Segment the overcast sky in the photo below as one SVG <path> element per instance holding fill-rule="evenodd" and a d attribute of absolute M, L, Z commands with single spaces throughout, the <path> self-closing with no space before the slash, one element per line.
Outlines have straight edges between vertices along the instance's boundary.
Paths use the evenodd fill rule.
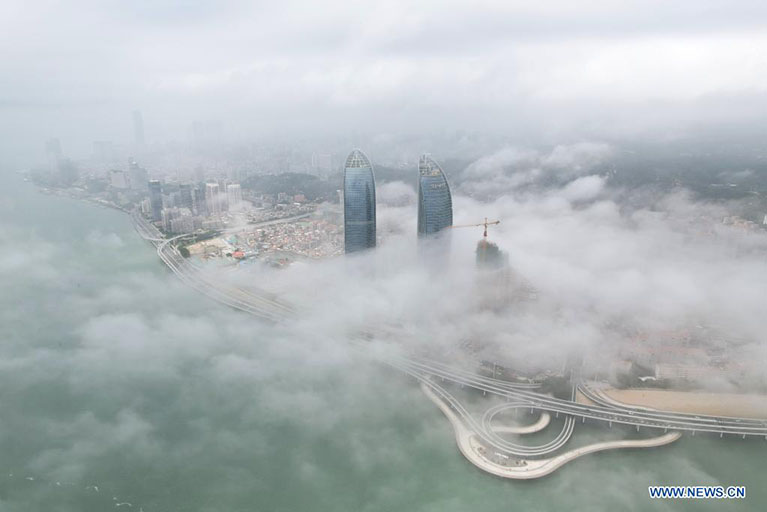
<path fill-rule="evenodd" d="M 540 134 L 552 141 L 679 130 L 720 121 L 754 123 L 767 113 L 767 3 L 756 1 L 639 1 L 548 2 L 484 1 L 462 2 L 335 2 L 45 1 L 6 0 L 0 4 L 0 105 L 2 150 L 38 150 L 46 136 L 60 136 L 67 147 L 88 148 L 93 140 L 130 141 L 130 111 L 142 110 L 149 142 L 185 138 L 191 121 L 219 121 L 239 139 L 275 132 L 308 135 L 325 131 L 415 132 L 445 128 Z"/>

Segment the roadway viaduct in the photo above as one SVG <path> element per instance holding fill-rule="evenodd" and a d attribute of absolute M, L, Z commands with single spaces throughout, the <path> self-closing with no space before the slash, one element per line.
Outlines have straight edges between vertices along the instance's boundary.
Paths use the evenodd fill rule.
<path fill-rule="evenodd" d="M 438 397 L 483 444 L 510 456 L 528 459 L 546 456 L 562 448 L 571 438 L 576 422 L 589 420 L 634 427 L 693 434 L 701 432 L 743 437 L 767 437 L 767 419 L 740 418 L 668 412 L 624 405 L 607 399 L 584 382 L 575 380 L 569 400 L 542 394 L 537 383 L 514 383 L 484 376 L 425 358 L 413 356 L 379 355 L 375 359 L 418 380 L 434 396 Z M 136 211 L 132 215 L 137 232 L 154 245 L 160 258 L 182 281 L 215 300 L 263 319 L 278 322 L 296 314 L 295 309 L 268 292 L 259 289 L 247 290 L 229 285 L 212 278 L 180 254 L 174 242 L 193 235 L 188 233 L 168 239 Z M 500 435 L 493 425 L 493 419 L 503 410 L 527 409 L 565 417 L 561 430 L 551 441 L 535 446 L 516 443 Z M 506 402 L 489 408 L 479 420 L 443 386 L 444 381 L 502 398 Z M 579 392 L 593 403 L 585 404 L 575 402 L 575 392 Z M 291 221 L 297 218 L 286 218 L 259 224 L 255 226 Z M 364 345 L 364 338 L 356 342 Z"/>
<path fill-rule="evenodd" d="M 742 418 L 721 416 L 699 415 L 651 410 L 596 401 L 594 405 L 576 403 L 573 399 L 569 400 L 552 397 L 527 389 L 520 389 L 509 383 L 492 378 L 456 371 L 442 364 L 419 358 L 390 357 L 399 369 L 415 377 L 428 376 L 441 379 L 502 397 L 512 402 L 523 402 L 533 409 L 543 410 L 557 415 L 564 414 L 578 418 L 583 422 L 588 419 L 603 422 L 630 425 L 638 428 L 651 427 L 655 429 L 685 431 L 690 433 L 703 432 L 714 433 L 722 435 L 755 436 L 767 437 L 767 419 Z M 594 396 L 585 385 L 576 384 L 578 390 L 584 393 L 589 398 Z"/>
<path fill-rule="evenodd" d="M 283 320 L 289 316 L 295 314 L 294 308 L 277 299 L 272 293 L 254 287 L 248 289 L 232 286 L 222 280 L 215 278 L 187 260 L 180 253 L 174 243 L 183 239 L 193 237 L 195 234 L 183 234 L 170 238 L 165 238 L 161 232 L 138 213 L 134 211 L 131 215 L 136 229 L 140 236 L 154 245 L 158 255 L 168 268 L 186 284 L 215 300 L 263 319 L 275 322 Z M 252 225 L 253 228 L 293 221 L 307 216 L 303 215 L 269 221 Z"/>

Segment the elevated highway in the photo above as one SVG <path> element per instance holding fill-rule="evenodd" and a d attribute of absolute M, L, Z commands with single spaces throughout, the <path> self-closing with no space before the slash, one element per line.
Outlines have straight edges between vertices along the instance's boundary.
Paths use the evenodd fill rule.
<path fill-rule="evenodd" d="M 296 312 L 292 307 L 276 299 L 273 294 L 254 287 L 250 290 L 232 286 L 221 280 L 213 278 L 182 256 L 174 244 L 176 241 L 193 236 L 191 233 L 183 234 L 170 238 L 165 238 L 159 230 L 135 211 L 131 214 L 134 221 L 134 225 L 140 236 L 154 245 L 158 255 L 168 268 L 184 282 L 196 290 L 219 302 L 266 320 L 277 322 L 283 320 Z M 252 227 L 288 222 L 307 216 L 301 215 L 289 218 L 274 220 L 252 225 Z"/>
<path fill-rule="evenodd" d="M 767 419 L 740 418 L 720 416 L 709 416 L 638 409 L 626 407 L 580 404 L 572 400 L 565 400 L 526 390 L 510 388 L 506 382 L 486 377 L 471 376 L 446 369 L 444 365 L 398 357 L 396 361 L 397 367 L 414 376 L 416 374 L 427 375 L 503 397 L 510 401 L 520 401 L 528 404 L 530 408 L 561 414 L 571 415 L 585 421 L 586 419 L 633 426 L 638 428 L 649 427 L 658 429 L 686 431 L 691 433 L 706 432 L 724 435 L 755 436 L 767 437 Z"/>
<path fill-rule="evenodd" d="M 483 376 L 436 361 L 418 357 L 378 356 L 378 360 L 417 379 L 442 398 L 483 441 L 503 452 L 519 456 L 538 456 L 553 452 L 565 444 L 572 434 L 576 420 L 591 420 L 610 424 L 615 423 L 640 428 L 696 433 L 700 432 L 743 437 L 767 437 L 767 419 L 742 418 L 669 412 L 620 405 L 605 399 L 583 382 L 576 382 L 572 390 L 582 392 L 593 404 L 576 403 L 573 395 L 569 400 L 548 396 L 539 392 L 537 383 L 516 383 Z M 181 280 L 215 300 L 263 319 L 278 322 L 295 314 L 295 309 L 267 292 L 260 290 L 244 290 L 214 280 L 180 255 L 173 242 L 189 234 L 167 239 L 151 224 L 134 212 L 132 216 L 138 233 L 156 247 L 159 257 Z M 501 397 L 507 401 L 506 408 L 527 408 L 565 416 L 565 421 L 561 432 L 551 442 L 538 446 L 527 446 L 514 443 L 499 436 L 492 429 L 492 417 L 503 409 L 499 406 L 486 412 L 480 422 L 438 382 L 445 381 Z M 268 222 L 290 222 L 291 218 Z M 365 340 L 357 340 L 363 346 Z"/>

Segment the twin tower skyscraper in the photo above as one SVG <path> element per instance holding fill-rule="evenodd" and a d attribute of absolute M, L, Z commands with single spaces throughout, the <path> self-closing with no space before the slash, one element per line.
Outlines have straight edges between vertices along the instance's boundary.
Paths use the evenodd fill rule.
<path fill-rule="evenodd" d="M 361 150 L 355 149 L 347 157 L 344 173 L 344 216 L 345 252 L 350 253 L 376 247 L 376 200 L 374 171 L 371 162 Z M 436 233 L 452 225 L 452 199 L 449 186 L 443 170 L 428 154 L 420 155 L 418 167 L 418 237 L 424 237 Z"/>

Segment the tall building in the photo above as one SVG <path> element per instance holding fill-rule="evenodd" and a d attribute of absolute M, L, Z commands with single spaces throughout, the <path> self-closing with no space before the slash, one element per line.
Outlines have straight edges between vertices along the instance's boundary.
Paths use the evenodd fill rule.
<path fill-rule="evenodd" d="M 179 185 L 179 190 L 177 202 L 178 206 L 186 208 L 191 211 L 193 208 L 193 204 L 192 189 L 193 185 L 188 183 L 183 183 Z"/>
<path fill-rule="evenodd" d="M 227 212 L 229 209 L 228 197 L 227 192 L 228 183 L 227 179 L 222 178 L 218 180 L 219 189 L 218 203 L 219 211 L 220 213 Z"/>
<path fill-rule="evenodd" d="M 188 208 L 180 207 L 182 208 L 174 207 L 170 208 L 164 208 L 162 211 L 162 222 L 164 231 L 175 234 L 184 233 L 188 233 L 194 231 L 194 221 L 191 212 Z"/>
<path fill-rule="evenodd" d="M 148 183 L 149 193 L 149 197 L 153 221 L 158 221 L 162 220 L 162 211 L 163 207 L 162 194 L 162 187 L 160 181 L 156 180 L 150 180 Z"/>
<path fill-rule="evenodd" d="M 208 215 L 220 215 L 222 211 L 221 207 L 221 203 L 219 195 L 219 184 L 214 182 L 215 183 L 206 183 L 205 188 L 205 195 L 206 207 Z"/>
<path fill-rule="evenodd" d="M 144 147 L 144 131 L 143 118 L 141 112 L 138 110 L 133 110 L 133 123 L 134 139 L 134 143 L 136 147 Z"/>
<path fill-rule="evenodd" d="M 229 183 L 226 188 L 227 194 L 228 205 L 230 210 L 239 208 L 241 206 L 242 198 L 242 193 L 240 184 Z"/>
<path fill-rule="evenodd" d="M 148 181 L 148 172 L 138 164 L 133 158 L 129 158 L 128 168 L 129 176 L 129 184 L 131 189 L 138 190 L 142 190 L 146 191 L 146 185 Z"/>
<path fill-rule="evenodd" d="M 374 172 L 368 157 L 357 148 L 349 154 L 345 164 L 344 179 L 344 218 L 345 252 L 349 253 L 375 247 L 376 243 L 376 204 Z"/>
<path fill-rule="evenodd" d="M 418 194 L 418 237 L 424 237 L 438 232 L 453 224 L 452 211 L 452 200 L 449 185 L 442 169 L 427 153 L 420 156 L 418 168 L 419 173 Z"/>
<path fill-rule="evenodd" d="M 205 198 L 205 190 L 204 186 L 200 185 L 192 190 L 192 211 L 197 215 L 204 216 L 208 216 L 207 208 L 207 204 Z"/>
<path fill-rule="evenodd" d="M 485 237 L 478 242 L 476 250 L 476 265 L 479 270 L 491 271 L 501 269 L 508 266 L 508 255 L 498 247 L 495 243 L 488 241 L 486 237 Z"/>
<path fill-rule="evenodd" d="M 500 310 L 508 306 L 513 299 L 512 275 L 508 260 L 508 255 L 494 243 L 487 240 L 486 236 L 477 243 L 476 256 L 477 273 L 476 278 L 478 305 L 483 309 Z"/>

